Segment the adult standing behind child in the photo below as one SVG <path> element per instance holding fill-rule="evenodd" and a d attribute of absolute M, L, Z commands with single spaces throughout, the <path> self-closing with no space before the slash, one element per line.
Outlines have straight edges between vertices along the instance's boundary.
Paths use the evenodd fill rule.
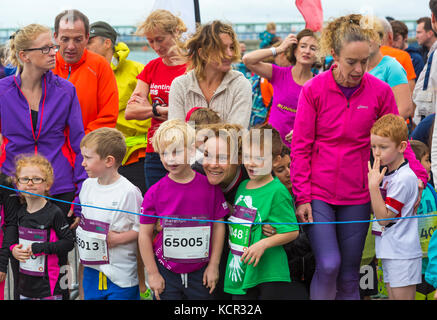
<path fill-rule="evenodd" d="M 54 169 L 55 179 L 51 188 L 51 194 L 55 198 L 70 202 L 78 202 L 78 196 L 82 183 L 87 177 L 81 165 L 80 142 L 84 135 L 81 111 L 75 88 L 71 83 L 53 74 L 51 70 L 55 65 L 55 57 L 59 47 L 53 43 L 51 30 L 47 27 L 36 24 L 26 26 L 14 33 L 10 41 L 10 61 L 19 68 L 17 74 L 0 80 L 0 107 L 1 133 L 3 137 L 2 146 L 3 153 L 0 159 L 0 163 L 3 173 L 11 175 L 14 169 L 14 162 L 17 155 L 24 153 L 38 153 L 45 156 L 50 162 Z M 56 202 L 67 217 L 71 207 L 69 203 Z M 80 206 L 74 206 L 74 213 L 80 213 Z M 73 218 L 68 218 L 69 223 L 73 226 Z"/>
<path fill-rule="evenodd" d="M 81 12 L 77 10 L 65 10 L 56 16 L 54 26 L 54 34 L 55 40 L 59 46 L 59 50 L 56 55 L 56 64 L 53 70 L 55 74 L 69 81 L 75 86 L 80 104 L 82 113 L 82 117 L 85 134 L 100 127 L 115 127 L 118 113 L 118 93 L 116 81 L 111 68 L 104 58 L 93 52 L 88 51 L 86 48 L 89 38 L 89 19 Z"/>
<path fill-rule="evenodd" d="M 219 278 L 219 264 L 224 242 L 225 226 L 222 222 L 209 222 L 205 220 L 221 220 L 230 212 L 220 187 L 209 184 L 206 177 L 192 170 L 189 162 L 190 156 L 194 155 L 195 130 L 183 121 L 175 119 L 167 121 L 160 126 L 153 139 L 154 149 L 159 152 L 162 161 L 169 173 L 149 189 L 143 201 L 139 241 L 140 250 L 148 277 L 148 283 L 156 299 L 170 300 L 193 299 L 202 300 L 211 298 Z M 156 216 L 162 217 L 160 221 L 162 229 L 155 238 L 153 237 L 154 225 L 157 220 Z"/>
<path fill-rule="evenodd" d="M 184 46 L 188 59 L 188 73 L 175 79 L 171 85 L 169 99 L 169 110 L 168 119 L 177 119 L 184 120 L 188 111 L 194 107 L 202 107 L 209 108 L 217 112 L 224 123 L 239 124 L 244 128 L 248 129 L 252 106 L 252 89 L 249 80 L 240 72 L 232 70 L 232 63 L 240 58 L 239 46 L 236 34 L 231 25 L 225 24 L 219 21 L 213 21 L 205 25 L 200 26 L 192 37 L 188 39 Z"/>
<path fill-rule="evenodd" d="M 83 273 L 83 288 L 85 300 L 139 300 L 140 296 L 137 269 L 137 243 L 139 228 L 139 220 L 138 215 L 122 211 L 139 213 L 142 200 L 142 196 L 140 190 L 117 172 L 127 151 L 124 136 L 117 130 L 113 128 L 99 128 L 86 135 L 81 144 L 81 150 L 84 159 L 82 164 L 90 177 L 84 183 L 80 195 L 80 199 L 83 206 L 81 220 L 76 232 L 79 255 L 81 264 L 85 266 Z M 103 210 L 97 208 L 106 208 L 110 210 Z"/>
<path fill-rule="evenodd" d="M 175 78 L 185 73 L 186 69 L 186 62 L 178 48 L 178 44 L 181 40 L 181 36 L 187 29 L 183 21 L 178 17 L 166 10 L 154 10 L 138 28 L 136 34 L 146 37 L 149 44 L 159 57 L 149 62 L 143 70 L 137 77 L 138 81 L 135 89 L 126 105 L 125 116 L 126 120 L 142 120 L 151 119 L 151 126 L 147 133 L 147 145 L 144 165 L 146 184 L 146 190 L 167 174 L 167 172 L 160 160 L 159 155 L 153 148 L 152 139 L 155 132 L 163 122 L 167 120 L 169 109 L 169 93 L 171 84 Z"/>
<path fill-rule="evenodd" d="M 253 51 L 245 55 L 243 59 L 244 62 L 250 70 L 269 81 L 273 87 L 273 99 L 268 121 L 280 133 L 283 143 L 289 148 L 297 110 L 299 96 L 302 88 L 305 83 L 314 77 L 311 70 L 316 60 L 316 55 L 318 48 L 318 41 L 314 32 L 305 28 L 296 36 L 292 34 L 288 35 L 278 47 L 274 47 Z M 275 57 L 279 54 L 285 53 L 291 65 L 286 67 L 278 66 L 274 64 L 264 62 L 262 61 L 271 56 Z"/>
<path fill-rule="evenodd" d="M 291 195 L 278 178 L 273 178 L 271 173 L 273 156 L 281 153 L 282 146 L 278 132 L 269 125 L 253 128 L 243 136 L 243 159 L 249 178 L 241 183 L 235 196 L 235 202 L 234 209 L 230 218 L 229 244 L 230 250 L 227 263 L 224 286 L 224 291 L 231 294 L 233 300 L 258 300 L 297 299 L 301 297 L 293 297 L 293 291 L 290 282 L 290 273 L 286 255 L 283 245 L 296 239 L 299 233 Z M 261 223 L 275 223 L 276 233 L 268 238 L 263 233 Z"/>
<path fill-rule="evenodd" d="M 375 122 L 371 130 L 371 145 L 374 158 L 373 166 L 369 163 L 368 181 L 372 207 L 374 215 L 377 221 L 373 221 L 372 230 L 376 236 L 375 241 L 376 258 L 381 259 L 385 285 L 387 289 L 389 300 L 415 300 L 416 285 L 421 283 L 422 255 L 418 231 L 418 219 L 411 219 L 415 214 L 414 206 L 418 197 L 417 178 L 404 157 L 404 152 L 408 144 L 408 128 L 403 118 L 399 116 L 389 114 L 382 117 Z M 405 218 L 391 220 L 391 218 Z"/>
<path fill-rule="evenodd" d="M 359 299 L 359 273 L 361 257 L 369 223 L 352 223 L 333 224 L 338 221 L 344 222 L 348 221 L 369 220 L 371 209 L 366 177 L 367 169 L 367 162 L 370 158 L 370 130 L 376 119 L 388 113 L 399 114 L 391 88 L 384 82 L 365 72 L 370 54 L 370 41 L 379 39 L 374 29 L 360 27 L 363 15 L 348 15 L 334 20 L 325 27 L 322 35 L 321 48 L 322 54 L 332 53 L 335 63 L 329 70 L 319 75 L 305 85 L 300 96 L 291 149 L 292 165 L 291 181 L 297 207 L 296 214 L 300 222 L 333 222 L 329 224 L 317 224 L 304 227 L 316 258 L 316 270 L 311 283 L 311 299 Z M 405 156 L 424 187 L 428 179 L 426 171 L 415 158 L 408 145 Z"/>

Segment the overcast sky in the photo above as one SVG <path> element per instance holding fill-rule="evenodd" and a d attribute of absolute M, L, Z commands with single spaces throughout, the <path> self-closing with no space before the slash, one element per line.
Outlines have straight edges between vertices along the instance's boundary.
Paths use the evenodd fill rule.
<path fill-rule="evenodd" d="M 26 0 L 12 1 L 0 0 L 0 11 L 2 15 L 0 22 L 0 28 L 10 27 L 14 28 L 33 23 L 38 23 L 52 26 L 55 16 L 64 9 L 74 8 L 80 10 L 88 16 L 91 22 L 99 20 L 104 20 L 113 25 L 135 25 L 145 19 L 153 6 L 155 0 L 35 0 Z M 200 4 L 202 23 L 215 19 L 225 20 L 232 23 L 245 22 L 267 22 L 271 21 L 280 22 L 299 21 L 303 20 L 295 5 L 295 0 L 200 0 Z M 430 16 L 430 11 L 428 6 L 429 0 L 322 0 L 325 20 L 342 15 L 354 12 L 372 12 L 377 15 L 382 16 L 390 15 L 398 19 L 408 19 L 415 20 L 423 16 Z"/>

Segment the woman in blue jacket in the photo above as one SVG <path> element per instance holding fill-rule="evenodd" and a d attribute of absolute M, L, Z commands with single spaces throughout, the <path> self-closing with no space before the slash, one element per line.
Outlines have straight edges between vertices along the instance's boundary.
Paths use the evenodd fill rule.
<path fill-rule="evenodd" d="M 12 175 L 16 156 L 23 153 L 42 154 L 50 161 L 54 169 L 55 180 L 51 190 L 52 197 L 66 201 L 78 201 L 78 196 L 82 183 L 87 177 L 86 173 L 81 165 L 82 161 L 80 150 L 80 142 L 84 135 L 84 131 L 80 107 L 75 88 L 71 83 L 53 74 L 50 70 L 55 67 L 55 55 L 60 46 L 53 44 L 51 30 L 47 27 L 36 24 L 31 24 L 19 30 L 11 37 L 9 61 L 17 67 L 17 74 L 0 80 L 0 124 L 2 138 L 0 161 L 1 171 L 7 175 Z M 71 204 L 55 201 L 56 205 L 60 207 L 66 216 L 71 214 Z M 75 226 L 75 217 L 69 217 L 69 223 L 71 228 Z M 80 206 L 75 206 L 74 211 L 76 215 L 80 213 Z"/>

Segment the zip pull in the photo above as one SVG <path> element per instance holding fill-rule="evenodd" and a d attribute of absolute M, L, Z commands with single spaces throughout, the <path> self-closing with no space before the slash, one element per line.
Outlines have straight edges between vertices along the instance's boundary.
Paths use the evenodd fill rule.
<path fill-rule="evenodd" d="M 66 80 L 69 81 L 71 74 L 71 66 L 69 66 L 69 72 L 68 76 Z"/>

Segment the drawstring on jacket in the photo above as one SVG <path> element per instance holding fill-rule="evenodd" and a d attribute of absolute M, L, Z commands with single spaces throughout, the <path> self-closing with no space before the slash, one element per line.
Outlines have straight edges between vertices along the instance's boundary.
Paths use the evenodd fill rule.
<path fill-rule="evenodd" d="M 184 287 L 187 288 L 188 286 L 188 274 L 186 273 L 182 273 L 184 274 L 181 274 L 182 285 L 186 286 Z"/>

